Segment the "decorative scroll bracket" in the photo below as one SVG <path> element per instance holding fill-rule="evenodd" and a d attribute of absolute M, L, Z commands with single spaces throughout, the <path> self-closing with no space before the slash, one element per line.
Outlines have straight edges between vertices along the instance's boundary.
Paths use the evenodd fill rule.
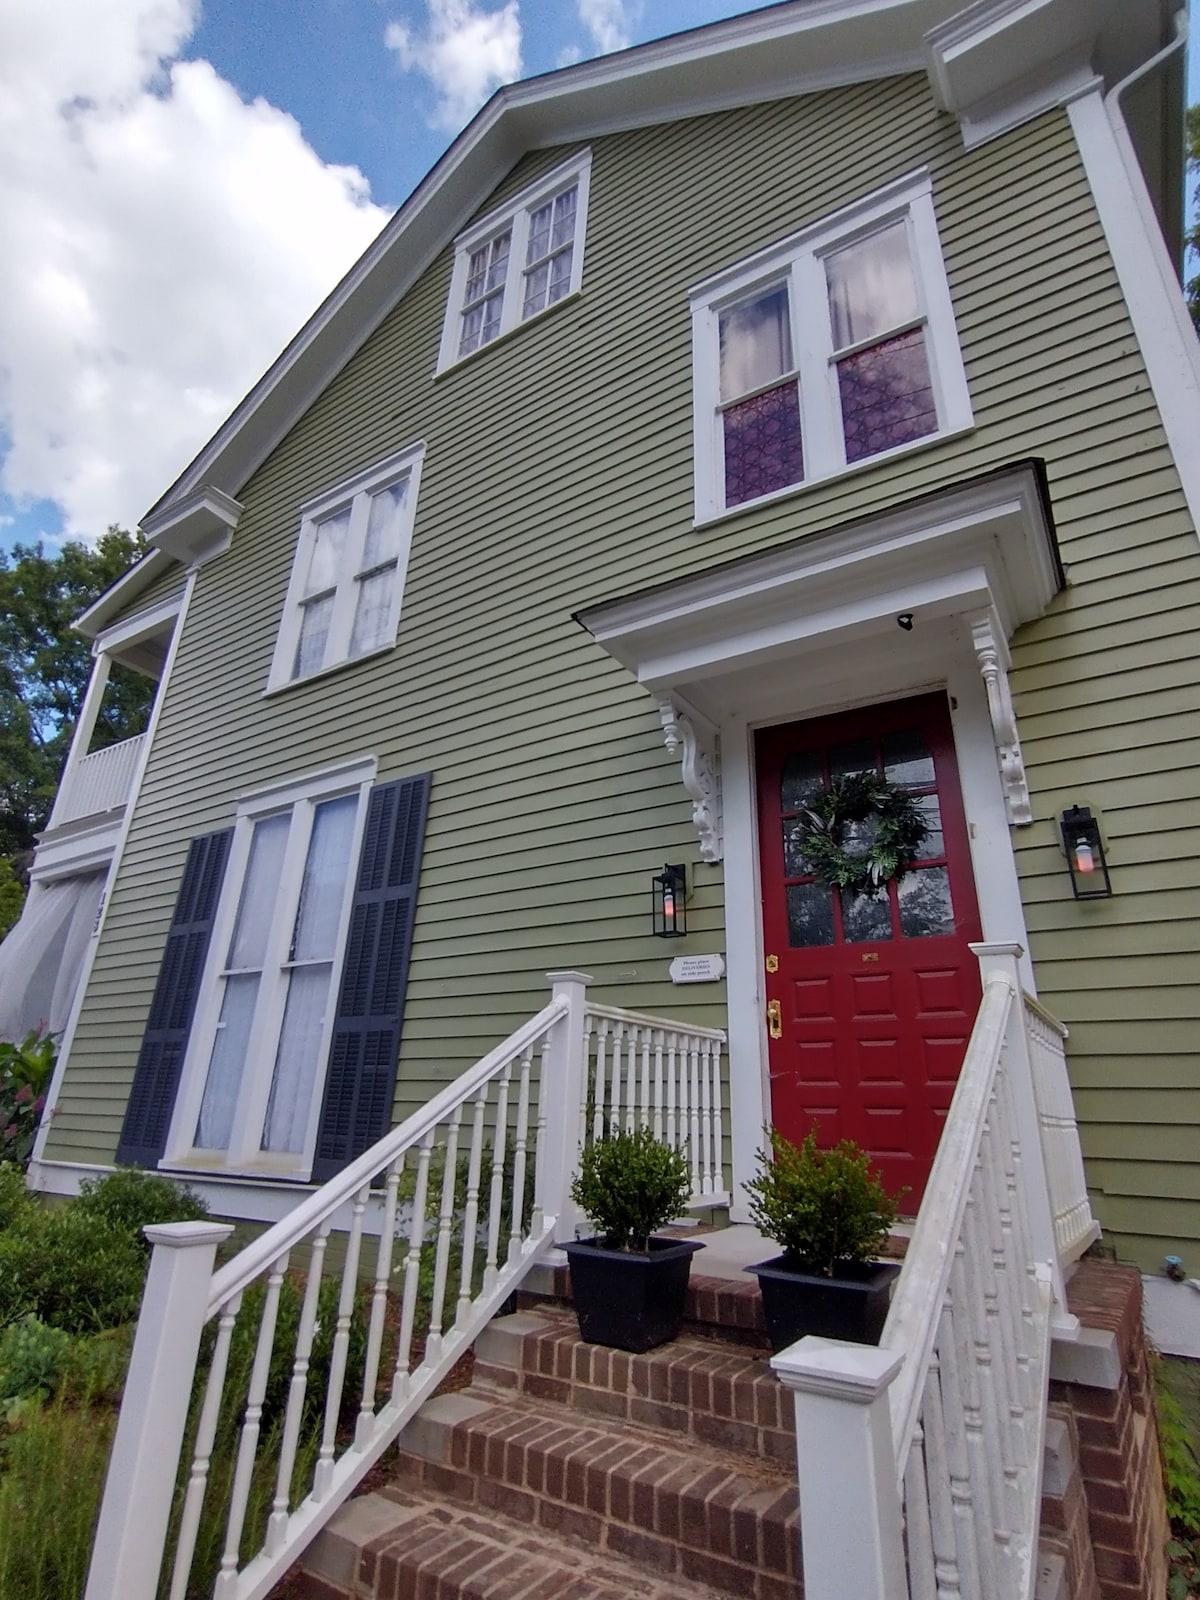
<path fill-rule="evenodd" d="M 979 667 L 986 689 L 1001 779 L 1009 823 L 1018 826 L 1032 824 L 1033 814 L 1008 677 L 1009 654 L 994 613 L 988 612 L 971 619 L 969 625 Z"/>
<path fill-rule="evenodd" d="M 719 743 L 715 729 L 669 701 L 662 701 L 658 707 L 668 754 L 674 756 L 682 750 L 681 768 L 683 785 L 693 800 L 693 821 L 699 837 L 701 860 L 714 863 L 722 860 L 724 852 Z"/>

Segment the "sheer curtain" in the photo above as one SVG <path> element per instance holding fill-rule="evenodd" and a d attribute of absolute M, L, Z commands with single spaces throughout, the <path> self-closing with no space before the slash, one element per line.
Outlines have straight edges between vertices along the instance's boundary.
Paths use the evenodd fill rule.
<path fill-rule="evenodd" d="M 825 262 L 835 351 L 878 336 L 915 319 L 918 311 L 916 286 L 909 254 L 906 223 L 897 222 L 827 257 Z"/>
<path fill-rule="evenodd" d="M 69 1020 L 87 948 L 95 924 L 108 872 L 101 871 L 34 885 L 20 919 L 0 944 L 0 1039 L 16 1042 L 35 1030 L 61 1035 Z"/>
<path fill-rule="evenodd" d="M 720 390 L 722 400 L 731 400 L 762 387 L 792 369 L 793 360 L 787 287 L 781 285 L 722 312 L 719 319 L 720 339 Z"/>

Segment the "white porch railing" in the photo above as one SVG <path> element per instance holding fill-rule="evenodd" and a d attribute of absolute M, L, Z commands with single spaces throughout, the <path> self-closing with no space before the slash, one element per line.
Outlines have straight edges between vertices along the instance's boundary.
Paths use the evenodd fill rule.
<path fill-rule="evenodd" d="M 693 1170 L 692 1207 L 728 1205 L 729 1193 L 724 1164 L 721 1065 L 724 1031 L 684 1026 L 673 1020 L 588 1003 L 585 1008 L 585 1035 L 587 1098 L 581 1109 L 585 1122 L 580 1134 L 599 1137 L 606 1127 L 650 1127 L 656 1137 L 685 1150 Z M 585 1126 L 590 1109 L 591 1127 Z"/>
<path fill-rule="evenodd" d="M 1068 1029 L 1027 993 L 1023 998 L 1026 1030 L 1041 1132 L 1042 1149 L 1053 1214 L 1059 1261 L 1064 1266 L 1078 1259 L 1102 1232 L 1091 1212 L 1065 1052 Z"/>
<path fill-rule="evenodd" d="M 90 816 L 97 816 L 125 805 L 129 797 L 146 735 L 141 735 L 104 747 L 84 756 L 68 768 L 56 799 L 49 825 L 55 827 Z"/>
<path fill-rule="evenodd" d="M 1017 945 L 976 946 L 984 974 L 983 999 L 878 1350 L 808 1337 L 774 1359 L 773 1366 L 795 1396 L 806 1600 L 924 1600 L 953 1595 L 968 1600 L 1030 1600 L 1035 1573 L 1051 1325 L 1071 1323 L 1065 1308 L 1059 1239 L 1072 1246 L 1092 1230 L 1080 1164 L 1066 1158 L 1074 1119 L 1058 1115 L 1048 1136 L 1046 1080 L 1060 1069 L 1047 1055 L 1046 1035 L 1061 1040 L 1064 1031 L 1021 993 Z"/>
<path fill-rule="evenodd" d="M 607 1108 L 675 1130 L 712 1204 L 720 1178 L 719 1033 L 586 1003 L 586 976 L 553 972 L 551 1003 L 420 1110 L 216 1272 L 214 1254 L 230 1228 L 193 1222 L 146 1230 L 155 1246 L 104 1494 L 85 1600 L 155 1600 L 163 1581 L 169 1600 L 260 1600 L 359 1482 L 554 1240 L 575 1236 L 569 1189 L 583 1134 L 589 1086 Z M 623 1042 L 598 1080 L 594 1044 L 602 1037 Z M 181 1458 L 188 1464 L 182 1495 L 175 1489 Z"/>

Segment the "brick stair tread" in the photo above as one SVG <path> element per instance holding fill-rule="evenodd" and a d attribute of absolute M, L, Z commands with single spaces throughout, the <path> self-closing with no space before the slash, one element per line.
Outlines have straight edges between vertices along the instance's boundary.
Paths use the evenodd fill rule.
<path fill-rule="evenodd" d="M 394 1529 L 371 1540 L 361 1553 L 360 1592 L 384 1600 L 419 1594 L 454 1595 L 457 1600 L 629 1600 L 632 1595 L 654 1600 L 718 1600 L 716 1590 L 673 1574 L 661 1579 L 610 1549 L 602 1552 L 559 1531 L 521 1524 L 491 1509 L 485 1512 L 412 1492 L 393 1490 L 387 1496 L 401 1517 Z"/>

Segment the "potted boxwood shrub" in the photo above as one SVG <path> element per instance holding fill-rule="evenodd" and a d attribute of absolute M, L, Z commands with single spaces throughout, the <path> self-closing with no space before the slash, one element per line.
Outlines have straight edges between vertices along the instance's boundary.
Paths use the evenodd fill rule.
<path fill-rule="evenodd" d="M 595 1230 L 595 1237 L 563 1245 L 568 1257 L 573 1299 L 583 1340 L 636 1353 L 646 1352 L 679 1336 L 692 1256 L 703 1245 L 698 1241 L 653 1238 L 654 1231 L 682 1214 L 691 1191 L 690 1170 L 684 1157 L 645 1127 L 633 1132 L 614 1130 L 586 1147 L 571 1193 Z"/>
<path fill-rule="evenodd" d="M 756 1227 L 783 1247 L 784 1254 L 745 1269 L 758 1275 L 768 1333 L 774 1351 L 782 1350 L 807 1333 L 877 1345 L 885 1320 L 897 1264 L 873 1260 L 883 1249 L 896 1215 L 896 1199 L 888 1194 L 864 1151 L 850 1140 L 822 1150 L 811 1132 L 798 1147 L 775 1129 L 767 1129 L 771 1154 L 759 1151 L 760 1173 L 745 1186 L 750 1196 L 750 1218 Z"/>

